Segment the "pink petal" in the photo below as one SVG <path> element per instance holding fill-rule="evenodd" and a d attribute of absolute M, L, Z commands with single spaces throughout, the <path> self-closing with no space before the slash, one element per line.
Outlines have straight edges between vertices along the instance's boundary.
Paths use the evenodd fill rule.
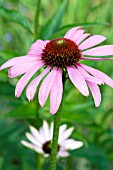
<path fill-rule="evenodd" d="M 87 50 L 81 53 L 84 55 L 98 56 L 104 56 L 109 55 L 113 55 L 113 45 L 106 45 L 98 47 L 97 47 Z"/>
<path fill-rule="evenodd" d="M 113 60 L 113 58 L 94 58 L 86 57 L 88 58 L 82 57 L 81 60 L 93 60 L 97 61 L 106 60 Z"/>
<path fill-rule="evenodd" d="M 113 80 L 108 76 L 102 72 L 100 71 L 90 67 L 83 64 L 80 64 L 80 66 L 84 68 L 86 70 L 91 74 L 97 78 L 98 78 L 103 82 L 104 82 L 108 85 L 113 88 Z"/>
<path fill-rule="evenodd" d="M 97 84 L 90 82 L 87 81 L 87 83 L 91 91 L 92 95 L 94 99 L 95 105 L 97 108 L 100 104 L 101 100 L 101 95 L 100 90 Z"/>
<path fill-rule="evenodd" d="M 84 96 L 88 96 L 89 94 L 88 88 L 84 78 L 83 77 L 79 71 L 80 70 L 75 69 L 77 68 L 71 67 L 67 67 L 67 69 L 69 76 L 70 79 L 75 86 Z"/>
<path fill-rule="evenodd" d="M 85 34 L 81 35 L 81 36 L 76 42 L 77 46 L 79 44 L 85 39 L 89 36 L 91 35 L 89 34 Z"/>
<path fill-rule="evenodd" d="M 106 41 L 106 37 L 99 35 L 94 35 L 90 37 L 83 42 L 79 45 L 79 49 L 82 50 L 92 47 L 104 41 L 105 39 Z"/>
<path fill-rule="evenodd" d="M 82 36 L 85 31 L 80 27 L 75 27 L 77 28 L 73 28 L 68 31 L 64 37 L 70 39 L 76 43 L 77 40 Z"/>
<path fill-rule="evenodd" d="M 53 84 L 54 80 L 56 76 L 57 70 L 58 69 L 54 68 L 53 69 L 44 80 L 41 85 L 40 87 L 38 96 L 40 105 L 43 107 L 44 106 L 50 91 Z"/>
<path fill-rule="evenodd" d="M 57 72 L 56 76 L 51 89 L 50 94 L 50 112 L 51 114 L 55 114 L 57 111 L 60 105 L 62 98 L 63 89 L 62 76 L 62 71 L 60 68 Z"/>
<path fill-rule="evenodd" d="M 102 82 L 101 80 L 97 78 L 92 76 L 86 71 L 78 64 L 76 64 L 76 66 L 79 70 L 82 75 L 85 79 L 86 80 L 87 80 L 91 82 L 93 82 L 100 85 L 103 84 L 103 80 Z"/>
<path fill-rule="evenodd" d="M 0 68 L 0 70 L 4 69 L 8 67 L 10 67 L 14 65 L 17 65 L 19 63 L 24 63 L 28 62 L 37 61 L 38 60 L 37 57 L 30 57 L 26 56 L 22 56 L 20 57 L 16 57 L 9 60 L 3 64 Z"/>
<path fill-rule="evenodd" d="M 48 40 L 44 41 L 40 40 L 38 40 L 34 43 L 33 43 L 27 55 L 32 56 L 36 56 L 40 58 L 44 48 L 45 48 L 46 44 L 50 41 Z"/>
<path fill-rule="evenodd" d="M 104 84 L 101 80 L 95 77 L 91 76 L 89 77 L 87 77 L 84 79 L 90 82 L 95 83 L 99 85 Z"/>
<path fill-rule="evenodd" d="M 77 29 L 78 30 L 83 28 L 80 26 L 78 27 L 72 28 L 68 31 L 66 33 L 64 37 L 65 38 L 69 39 L 73 37 L 76 33 Z"/>
<path fill-rule="evenodd" d="M 48 66 L 43 72 L 39 75 L 29 84 L 27 88 L 26 95 L 29 100 L 29 101 L 33 99 L 36 91 L 36 89 L 40 82 L 43 77 L 50 69 Z"/>
<path fill-rule="evenodd" d="M 15 96 L 17 97 L 21 97 L 20 96 L 26 85 L 31 78 L 43 65 L 44 65 L 41 61 L 40 64 L 33 68 L 28 71 L 30 72 L 28 72 L 23 76 L 22 77 L 18 82 L 16 86 L 15 92 Z"/>
<path fill-rule="evenodd" d="M 39 61 L 34 61 L 36 62 L 31 62 L 24 64 L 26 63 L 20 63 L 11 67 L 8 71 L 8 76 L 11 78 L 13 78 L 25 73 L 26 72 L 30 70 L 28 69 L 30 69 L 37 65 Z"/>

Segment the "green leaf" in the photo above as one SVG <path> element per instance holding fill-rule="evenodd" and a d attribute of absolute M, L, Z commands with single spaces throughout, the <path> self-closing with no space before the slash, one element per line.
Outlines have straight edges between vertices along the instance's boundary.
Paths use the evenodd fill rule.
<path fill-rule="evenodd" d="M 42 39 L 48 39 L 51 35 L 52 37 L 52 34 L 56 32 L 60 26 L 61 22 L 62 19 L 67 5 L 67 0 L 64 0 L 64 1 L 59 8 L 55 13 L 45 25 L 42 29 L 40 33 L 41 40 Z"/>
<path fill-rule="evenodd" d="M 0 14 L 1 16 L 6 18 L 7 20 L 15 22 L 19 24 L 29 31 L 31 34 L 32 32 L 31 27 L 29 22 L 26 17 L 22 15 L 22 14 L 15 10 L 10 10 L 0 6 Z"/>
<path fill-rule="evenodd" d="M 91 165 L 97 167 L 98 169 L 99 170 L 108 170 L 108 160 L 106 155 L 103 150 L 99 147 L 94 145 L 90 145 L 87 147 L 82 147 L 82 148 L 71 151 L 70 152 L 71 155 L 77 157 L 87 158 L 91 163 Z"/>
<path fill-rule="evenodd" d="M 2 166 L 4 161 L 3 157 L 0 157 L 0 169 L 2 169 Z"/>
<path fill-rule="evenodd" d="M 20 118 L 24 119 L 29 118 L 35 118 L 36 116 L 36 107 L 34 103 L 32 102 L 30 102 L 30 103 L 22 105 L 16 108 L 16 109 L 9 112 L 5 114 L 2 118 L 13 118 L 11 117 L 16 118 Z"/>

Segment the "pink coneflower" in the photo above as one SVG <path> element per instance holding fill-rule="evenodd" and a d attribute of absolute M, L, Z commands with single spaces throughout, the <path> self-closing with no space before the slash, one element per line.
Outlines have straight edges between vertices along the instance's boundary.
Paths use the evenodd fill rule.
<path fill-rule="evenodd" d="M 50 127 L 50 129 L 48 123 L 45 121 L 43 121 L 43 126 L 38 130 L 32 126 L 29 127 L 31 132 L 32 133 L 26 133 L 26 136 L 30 142 L 29 142 L 22 140 L 21 143 L 25 146 L 45 156 L 45 157 L 50 155 L 51 151 L 51 144 L 53 133 L 53 122 Z M 83 142 L 74 140 L 74 139 L 69 138 L 74 129 L 73 127 L 70 128 L 66 130 L 67 125 L 66 124 L 62 124 L 64 125 L 61 125 L 59 130 L 58 145 L 58 151 L 57 155 L 60 157 L 65 157 L 69 156 L 68 150 L 73 150 L 79 148 L 83 145 Z"/>
<path fill-rule="evenodd" d="M 106 39 L 104 36 L 98 35 L 92 35 L 84 33 L 85 31 L 80 27 L 70 29 L 65 35 L 64 38 L 58 38 L 50 41 L 48 40 L 44 41 L 38 40 L 31 46 L 30 50 L 26 56 L 18 57 L 11 59 L 5 63 L 1 66 L 1 70 L 8 67 L 11 67 L 8 72 L 9 77 L 12 78 L 16 77 L 22 74 L 24 74 L 18 82 L 16 86 L 15 96 L 19 98 L 24 89 L 27 84 L 32 77 L 39 69 L 44 68 L 43 72 L 40 74 L 28 85 L 26 95 L 29 101 L 33 99 L 38 85 L 43 77 L 45 77 L 39 89 L 38 98 L 39 98 L 39 102 L 42 107 L 44 106 L 50 93 L 50 113 L 55 114 L 59 108 L 62 98 L 63 89 L 62 74 L 63 71 L 67 72 L 70 79 L 75 86 L 84 96 L 88 96 L 89 92 L 88 87 L 91 91 L 92 95 L 94 99 L 95 105 L 97 108 L 100 104 L 101 98 L 101 94 L 98 86 L 105 83 L 113 88 L 113 80 L 105 74 L 95 69 L 80 63 L 81 60 L 107 60 L 104 58 L 94 58 L 84 57 L 85 55 L 90 56 L 100 56 L 113 55 L 113 45 L 106 45 L 95 47 L 94 46 L 102 42 Z M 110 60 L 112 58 L 106 58 Z"/>

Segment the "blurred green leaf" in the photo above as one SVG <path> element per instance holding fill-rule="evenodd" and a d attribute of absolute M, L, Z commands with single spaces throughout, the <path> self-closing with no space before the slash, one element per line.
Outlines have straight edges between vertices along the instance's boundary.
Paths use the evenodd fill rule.
<path fill-rule="evenodd" d="M 19 24 L 29 31 L 31 34 L 32 32 L 31 27 L 29 22 L 26 17 L 22 15 L 22 14 L 15 10 L 10 10 L 5 8 L 1 6 L 0 7 L 0 14 L 1 16 L 6 18 L 7 20 L 15 22 Z"/>
<path fill-rule="evenodd" d="M 32 102 L 24 105 L 22 105 L 20 106 L 16 108 L 16 109 L 9 112 L 5 114 L 4 114 L 3 118 L 12 118 L 10 117 L 17 118 L 23 118 L 21 119 L 25 118 L 23 119 L 31 118 L 35 118 L 36 116 L 36 107 L 34 103 Z"/>
<path fill-rule="evenodd" d="M 90 161 L 92 166 L 95 167 L 99 168 L 97 169 L 100 170 L 108 170 L 108 160 L 106 155 L 103 150 L 99 147 L 95 145 L 90 145 L 87 147 L 83 147 L 79 149 L 71 151 L 70 152 L 71 155 L 75 157 L 79 157 L 86 158 Z"/>
<path fill-rule="evenodd" d="M 41 38 L 44 39 L 48 39 L 51 35 L 57 31 L 60 26 L 62 18 L 64 14 L 67 4 L 67 0 L 64 0 L 64 1 L 59 8 L 55 13 L 45 25 L 41 30 L 40 35 Z"/>
<path fill-rule="evenodd" d="M 99 26 L 97 27 L 102 26 L 109 26 L 109 23 L 105 22 L 101 23 L 102 22 L 91 22 L 93 23 L 89 22 L 84 22 L 86 23 L 77 23 L 66 25 L 58 29 L 51 37 L 52 40 L 54 37 L 58 37 L 59 35 L 62 36 L 70 29 L 74 27 L 80 26 L 85 27 Z"/>
<path fill-rule="evenodd" d="M 4 161 L 3 157 L 0 157 L 0 170 L 2 169 L 2 166 Z"/>

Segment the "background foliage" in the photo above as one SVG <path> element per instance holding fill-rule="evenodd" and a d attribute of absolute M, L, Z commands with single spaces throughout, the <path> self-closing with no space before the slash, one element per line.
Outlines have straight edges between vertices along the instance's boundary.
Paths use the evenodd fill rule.
<path fill-rule="evenodd" d="M 52 39 L 58 37 L 62 37 L 68 29 L 74 26 L 81 25 L 85 28 L 87 32 L 91 32 L 93 34 L 101 34 L 107 37 L 105 44 L 113 44 L 113 17 L 112 13 L 113 9 L 113 0 L 63 0 L 52 0 L 48 1 L 44 0 L 41 1 L 41 6 L 36 18 L 37 1 L 25 0 L 0 0 L 0 65 L 9 59 L 17 56 L 21 56 L 26 54 L 34 40 L 38 37 L 42 39 Z M 57 165 L 57 170 L 113 170 L 113 125 L 112 123 L 113 119 L 113 89 L 112 89 L 106 85 L 100 87 L 102 94 L 102 102 L 100 108 L 95 108 L 91 94 L 88 98 L 82 96 L 68 80 L 66 86 L 63 108 L 62 123 L 67 123 L 69 127 L 74 125 L 75 129 L 72 135 L 73 138 L 84 141 L 84 147 L 70 152 L 71 156 L 65 159 L 59 159 Z M 7 75 L 7 70 L 0 72 L 0 170 L 35 170 L 36 163 L 35 158 L 35 152 L 21 146 L 20 141 L 25 138 L 25 132 L 28 131 L 28 125 L 31 124 L 39 127 L 44 119 L 48 120 L 50 122 L 53 118 L 49 113 L 49 99 L 44 109 L 39 109 L 38 105 L 37 94 L 32 102 L 28 103 L 28 102 L 25 96 L 25 90 L 20 99 L 14 98 L 14 91 L 16 83 L 20 77 L 13 79 L 9 79 Z M 113 62 L 107 61 L 86 61 L 87 64 L 104 72 L 113 78 Z M 43 163 L 43 170 L 46 170 L 49 159 L 45 159 Z M 36 20 L 40 20 L 36 24 Z M 36 119 L 38 113 L 38 119 Z"/>

